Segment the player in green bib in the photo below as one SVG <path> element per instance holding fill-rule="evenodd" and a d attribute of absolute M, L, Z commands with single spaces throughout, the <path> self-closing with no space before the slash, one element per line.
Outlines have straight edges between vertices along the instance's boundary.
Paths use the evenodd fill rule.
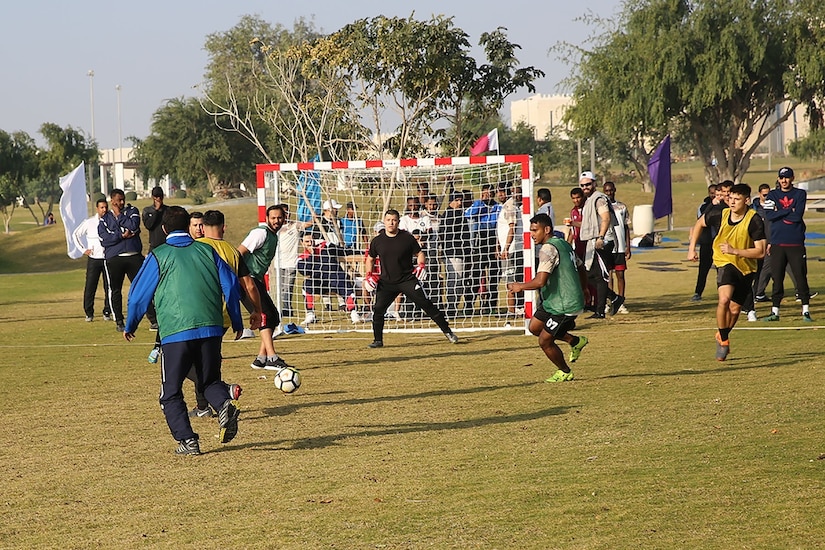
<path fill-rule="evenodd" d="M 538 306 L 529 323 L 530 332 L 539 337 L 539 347 L 558 369 L 546 382 L 563 382 L 573 380 L 573 374 L 564 357 L 563 353 L 555 341 L 562 340 L 571 345 L 570 362 L 575 362 L 588 342 L 585 336 L 574 336 L 568 332 L 574 328 L 576 316 L 583 311 L 587 286 L 587 274 L 581 261 L 566 241 L 554 236 L 552 220 L 547 214 L 539 214 L 530 219 L 530 235 L 539 249 L 538 264 L 535 278 L 526 283 L 508 283 L 507 287 L 509 291 L 539 290 Z"/>

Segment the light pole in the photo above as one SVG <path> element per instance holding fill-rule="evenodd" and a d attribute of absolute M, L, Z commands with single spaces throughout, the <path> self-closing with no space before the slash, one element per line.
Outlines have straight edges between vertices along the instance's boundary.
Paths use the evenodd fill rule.
<path fill-rule="evenodd" d="M 91 137 L 94 141 L 95 137 L 95 133 L 94 110 L 94 70 L 90 70 L 86 73 L 89 78 L 90 86 L 90 97 L 91 119 Z"/>
<path fill-rule="evenodd" d="M 87 70 L 87 76 L 89 77 L 90 87 L 90 100 L 91 122 L 91 138 L 93 143 L 95 139 L 94 104 L 94 70 Z M 94 171 L 96 163 L 94 165 L 89 167 L 89 183 L 88 196 L 92 198 L 92 194 L 94 187 Z"/>
<path fill-rule="evenodd" d="M 120 162 L 122 162 L 122 135 L 121 112 L 121 104 L 120 97 L 121 87 L 118 83 L 115 87 L 117 95 L 117 106 L 118 128 L 118 153 Z"/>

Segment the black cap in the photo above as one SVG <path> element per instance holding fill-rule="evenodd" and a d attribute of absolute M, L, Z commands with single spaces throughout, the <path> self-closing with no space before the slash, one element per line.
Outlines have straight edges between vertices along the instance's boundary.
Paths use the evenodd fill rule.
<path fill-rule="evenodd" d="M 162 188 L 159 186 L 157 186 L 152 189 L 151 194 L 152 197 L 160 198 L 164 198 L 164 193 Z"/>
<path fill-rule="evenodd" d="M 794 177 L 794 173 L 792 168 L 786 166 L 779 169 L 778 173 L 778 177 L 781 178 L 792 178 Z"/>

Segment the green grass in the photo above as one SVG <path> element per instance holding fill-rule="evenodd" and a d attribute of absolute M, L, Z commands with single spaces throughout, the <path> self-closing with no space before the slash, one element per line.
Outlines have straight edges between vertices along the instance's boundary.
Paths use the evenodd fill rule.
<path fill-rule="evenodd" d="M 386 348 L 368 351 L 369 334 L 303 335 L 276 340 L 276 348 L 302 369 L 303 387 L 286 396 L 249 366 L 259 341 L 225 342 L 224 379 L 244 385 L 239 436 L 221 447 L 214 420 L 194 419 L 205 455 L 179 458 L 157 402 L 159 367 L 145 362 L 154 335 L 140 329 L 136 342 L 126 344 L 110 322 L 84 323 L 81 302 L 84 264 L 66 259 L 59 228 L 39 228 L 4 237 L 0 244 L 0 269 L 26 270 L 0 276 L 0 400 L 4 405 L 4 440 L 0 450 L 0 548 L 179 547 L 303 548 L 816 548 L 825 537 L 821 395 L 825 313 L 821 297 L 812 302 L 813 327 L 800 322 L 797 304 L 786 304 L 780 324 L 740 323 L 731 335 L 732 355 L 724 364 L 714 361 L 714 299 L 690 303 L 696 266 L 685 261 L 684 230 L 670 234 L 678 241 L 633 255 L 628 273 L 628 314 L 598 324 L 582 319 L 576 331 L 592 340 L 574 367 L 576 381 L 557 385 L 542 383 L 553 371 L 531 336 L 466 332 L 456 347 L 437 335 L 386 335 Z M 254 223 L 254 208 L 239 207 L 226 215 L 236 243 Z M 820 238 L 809 246 L 810 282 L 814 289 L 825 288 Z M 825 218 L 810 215 L 809 231 L 825 232 Z"/>

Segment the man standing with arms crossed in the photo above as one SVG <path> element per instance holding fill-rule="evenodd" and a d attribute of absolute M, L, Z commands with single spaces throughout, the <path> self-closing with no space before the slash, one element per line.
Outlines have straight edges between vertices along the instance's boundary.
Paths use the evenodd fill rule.
<path fill-rule="evenodd" d="M 143 264 L 142 245 L 140 237 L 140 214 L 136 207 L 125 204 L 125 193 L 119 189 L 113 189 L 110 193 L 110 203 L 111 209 L 100 218 L 98 233 L 104 248 L 105 262 L 105 271 L 109 286 L 109 300 L 119 333 L 124 331 L 122 286 L 127 275 L 132 282 Z M 155 323 L 150 317 L 150 322 Z"/>
<path fill-rule="evenodd" d="M 260 297 L 262 317 L 260 331 L 261 344 L 258 355 L 251 365 L 252 368 L 278 371 L 289 366 L 275 351 L 273 341 L 273 332 L 280 322 L 280 315 L 267 290 L 264 278 L 277 251 L 278 241 L 277 233 L 284 223 L 286 218 L 286 214 L 284 208 L 278 204 L 267 208 L 266 213 L 266 222 L 251 230 L 247 236 L 238 247 L 238 251 L 241 255 L 251 275 Z"/>
<path fill-rule="evenodd" d="M 157 307 L 163 356 L 160 403 L 172 435 L 179 443 L 175 453 L 185 455 L 200 455 L 199 437 L 192 429 L 182 389 L 183 381 L 193 364 L 208 402 L 219 413 L 220 441 L 226 444 L 237 435 L 239 411 L 236 402 L 230 396 L 228 387 L 221 379 L 221 340 L 224 333 L 222 307 L 225 302 L 237 340 L 242 335 L 243 323 L 240 313 L 238 280 L 231 269 L 210 246 L 194 241 L 188 233 L 189 215 L 182 207 L 173 206 L 164 214 L 163 225 L 168 235 L 166 242 L 151 252 L 135 278 L 129 294 L 129 311 L 123 337 L 128 341 L 134 340 L 136 327 L 154 298 Z"/>
<path fill-rule="evenodd" d="M 781 302 L 784 296 L 784 284 L 785 270 L 789 265 L 797 286 L 797 292 L 802 304 L 802 319 L 806 322 L 812 322 L 809 310 L 810 291 L 807 279 L 807 263 L 805 243 L 806 226 L 803 218 L 806 207 L 807 194 L 805 190 L 793 187 L 794 173 L 790 167 L 783 167 L 778 172 L 779 189 L 772 189 L 762 203 L 766 217 L 770 222 L 770 245 L 769 249 L 773 286 L 771 314 L 761 320 L 770 322 L 779 320 L 779 311 Z"/>

